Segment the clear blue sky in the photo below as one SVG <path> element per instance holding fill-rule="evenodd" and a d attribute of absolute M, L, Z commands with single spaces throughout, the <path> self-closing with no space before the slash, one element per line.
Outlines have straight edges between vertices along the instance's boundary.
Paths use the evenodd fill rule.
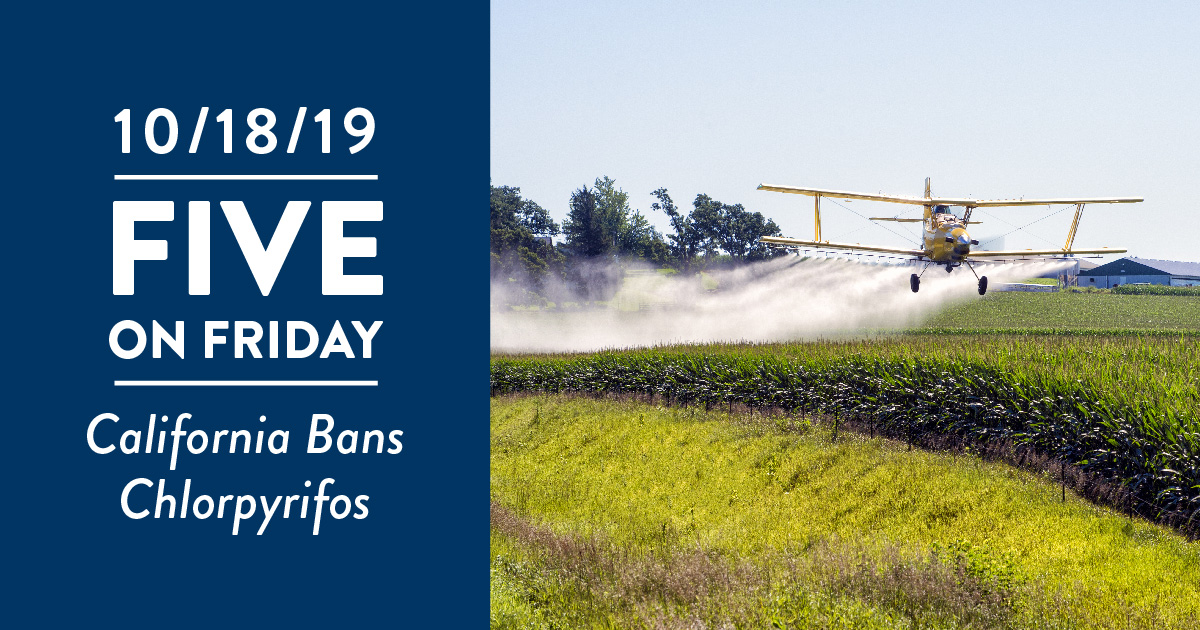
<path fill-rule="evenodd" d="M 997 197 L 1142 196 L 1145 204 L 1088 207 L 1076 246 L 1126 246 L 1134 256 L 1200 261 L 1200 3 L 1020 2 L 989 3 L 677 2 L 493 2 L 491 37 L 491 183 L 513 186 L 563 220 L 571 191 L 606 174 L 631 196 L 631 204 L 663 230 L 666 218 L 650 209 L 653 189 L 665 186 L 682 209 L 700 192 L 775 218 L 787 236 L 812 237 L 811 198 L 754 190 L 761 183 L 920 195 L 925 177 L 932 177 L 935 195 Z M 824 238 L 905 246 L 910 241 L 827 202 L 823 203 Z M 1072 214 L 1069 209 L 1006 238 L 1007 247 L 1061 246 Z M 983 238 L 1002 234 L 1046 215 L 1046 207 L 993 210 L 973 232 Z M 845 205 L 866 216 L 893 215 L 908 207 L 858 201 Z M 890 229 L 915 234 L 912 224 L 890 224 Z"/>

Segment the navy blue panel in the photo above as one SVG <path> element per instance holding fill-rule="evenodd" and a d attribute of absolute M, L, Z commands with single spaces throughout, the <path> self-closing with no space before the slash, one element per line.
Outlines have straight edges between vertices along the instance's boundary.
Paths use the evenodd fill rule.
<path fill-rule="evenodd" d="M 157 4 L 137 9 L 48 7 L 4 12 L 3 161 L 4 325 L 4 615 L 19 626 L 76 623 L 146 627 L 197 625 L 479 627 L 487 623 L 487 348 L 486 221 L 473 219 L 487 204 L 488 8 L 482 1 L 453 5 L 257 5 Z M 214 495 L 314 495 L 321 479 L 334 479 L 326 494 L 369 497 L 367 518 L 333 519 L 327 503 L 318 536 L 311 518 L 274 518 L 260 537 L 261 510 L 232 535 L 232 518 L 128 518 L 121 509 L 121 489 L 136 478 L 163 479 L 168 492 Z M 373 358 L 233 359 L 228 344 L 204 359 L 205 320 L 308 321 L 324 336 L 338 320 L 359 352 L 351 320 L 384 322 L 373 343 Z M 182 454 L 172 472 L 169 454 L 96 454 L 85 440 L 89 421 L 105 412 L 122 420 L 103 424 L 102 439 L 112 443 L 126 429 L 145 430 L 151 416 L 190 414 L 184 430 L 290 430 L 287 454 Z M 346 235 L 376 237 L 378 256 L 346 261 L 346 273 L 384 275 L 383 296 L 322 296 L 320 203 L 333 200 L 383 201 L 383 222 L 347 224 Z M 270 296 L 261 296 L 218 203 L 242 200 L 265 241 L 290 200 L 313 202 Z M 168 241 L 168 260 L 137 262 L 135 295 L 112 295 L 112 206 L 118 200 L 174 201 L 175 221 L 138 224 L 136 238 Z M 185 325 L 186 357 L 119 359 L 107 347 L 111 326 L 124 319 Z M 305 453 L 311 415 L 330 414 L 341 430 L 366 430 L 404 431 L 398 455 Z M 374 388 L 115 388 L 114 379 L 379 380 Z M 380 175 L 370 182 L 114 182 L 114 174 L 355 173 Z M 188 201 L 211 201 L 212 295 L 188 295 Z M 142 130 L 148 112 L 168 107 L 179 119 L 178 147 L 164 156 L 148 151 Z M 274 111 L 279 147 L 264 156 L 246 150 L 245 114 L 258 106 Z M 377 121 L 374 139 L 353 156 L 341 119 L 352 107 L 367 107 Z M 331 154 L 321 154 L 314 114 L 331 109 Z M 218 113 L 234 110 L 233 153 L 223 154 Z M 131 153 L 121 154 L 117 113 L 132 110 Z M 295 154 L 284 152 L 300 105 L 309 109 Z M 186 152 L 202 105 L 211 108 L 198 152 Z M 154 490 L 137 486 L 130 495 L 135 508 L 153 507 Z"/>

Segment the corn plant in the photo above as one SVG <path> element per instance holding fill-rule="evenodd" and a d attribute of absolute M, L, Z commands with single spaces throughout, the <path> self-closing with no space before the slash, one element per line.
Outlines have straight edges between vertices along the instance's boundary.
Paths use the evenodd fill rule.
<path fill-rule="evenodd" d="M 497 394 L 522 391 L 654 395 L 671 404 L 707 406 L 732 403 L 853 419 L 873 425 L 886 433 L 911 437 L 950 436 L 964 443 L 1021 445 L 1126 488 L 1131 511 L 1200 534 L 1200 425 L 1197 421 L 1196 341 L 1150 343 L 1143 340 L 1104 342 L 1028 337 L 990 342 L 964 337 L 952 352 L 939 353 L 913 339 L 815 343 L 786 346 L 710 346 L 627 351 L 556 357 L 493 357 L 491 368 L 491 390 Z M 1127 381 L 1144 388 L 1130 390 L 1120 377 L 1141 370 Z"/>

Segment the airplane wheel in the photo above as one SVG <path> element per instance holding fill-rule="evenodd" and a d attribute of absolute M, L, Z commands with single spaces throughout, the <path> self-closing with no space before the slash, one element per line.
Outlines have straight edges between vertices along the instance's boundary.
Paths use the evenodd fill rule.
<path fill-rule="evenodd" d="M 916 274 L 911 274 L 910 279 L 910 287 L 913 293 L 917 293 L 919 289 L 920 283 L 920 277 Z"/>
<path fill-rule="evenodd" d="M 985 295 L 987 290 L 988 284 L 988 280 L 986 276 L 982 276 L 978 282 L 978 292 L 980 296 Z"/>

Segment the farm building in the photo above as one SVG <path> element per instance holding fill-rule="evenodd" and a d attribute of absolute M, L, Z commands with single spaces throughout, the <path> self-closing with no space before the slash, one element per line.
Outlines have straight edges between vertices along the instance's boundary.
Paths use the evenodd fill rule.
<path fill-rule="evenodd" d="M 1148 259 L 1133 257 L 1126 257 L 1091 269 L 1081 270 L 1078 277 L 1078 286 L 1091 286 L 1099 288 L 1109 288 L 1126 284 L 1152 284 L 1176 286 L 1200 286 L 1200 263 Z"/>

